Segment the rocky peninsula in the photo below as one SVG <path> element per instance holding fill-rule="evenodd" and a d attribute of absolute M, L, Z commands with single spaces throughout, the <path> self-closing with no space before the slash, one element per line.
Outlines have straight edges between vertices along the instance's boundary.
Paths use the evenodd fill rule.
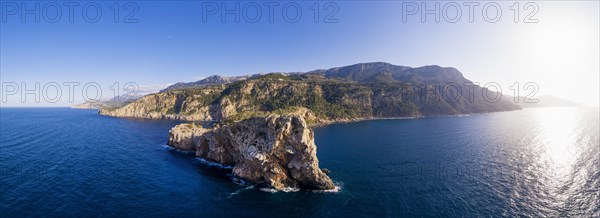
<path fill-rule="evenodd" d="M 158 93 L 148 95 L 121 107 L 102 108 L 99 113 L 106 116 L 180 120 L 187 121 L 213 121 L 218 123 L 217 127 L 205 128 L 191 124 L 181 124 L 170 130 L 168 144 L 174 148 L 195 152 L 196 156 L 225 165 L 233 165 L 233 174 L 241 178 L 279 190 L 287 188 L 305 187 L 315 189 L 334 189 L 332 181 L 319 167 L 311 127 L 338 122 L 347 122 L 356 120 L 483 113 L 521 109 L 508 99 L 486 100 L 484 96 L 495 96 L 499 93 L 480 94 L 491 92 L 477 85 L 472 85 L 463 89 L 452 85 L 473 83 L 466 79 L 457 69 L 434 66 L 414 68 L 378 62 L 361 64 L 302 73 L 276 73 L 228 78 L 214 76 L 192 83 L 178 83 Z"/>
<path fill-rule="evenodd" d="M 303 187 L 322 190 L 335 189 L 334 185 L 330 178 L 320 169 L 316 155 L 317 150 L 314 140 L 314 134 L 300 115 L 271 115 L 266 117 L 256 117 L 210 129 L 192 124 L 181 124 L 170 130 L 168 145 L 181 150 L 194 151 L 197 157 L 233 167 L 233 174 L 240 178 L 278 190 Z"/>

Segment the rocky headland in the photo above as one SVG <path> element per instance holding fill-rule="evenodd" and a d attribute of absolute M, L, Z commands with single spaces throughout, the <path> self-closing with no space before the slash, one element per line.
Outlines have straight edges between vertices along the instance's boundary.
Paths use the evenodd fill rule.
<path fill-rule="evenodd" d="M 378 62 L 361 64 L 302 73 L 277 73 L 229 78 L 213 76 L 197 82 L 176 84 L 158 93 L 148 95 L 120 107 L 102 108 L 99 113 L 106 116 L 180 120 L 189 121 L 213 121 L 218 124 L 210 129 L 192 124 L 181 124 L 170 130 L 168 144 L 174 148 L 195 152 L 196 156 L 225 165 L 231 165 L 235 176 L 279 190 L 287 188 L 305 187 L 315 189 L 334 189 L 330 178 L 319 167 L 311 127 L 340 122 L 348 122 L 371 119 L 399 118 L 480 113 L 521 109 L 508 98 L 502 98 L 489 101 L 481 93 L 490 92 L 487 96 L 494 96 L 498 94 L 476 85 L 461 88 L 456 86 L 471 83 L 457 69 L 434 66 L 414 68 Z"/>
<path fill-rule="evenodd" d="M 314 134 L 301 116 L 295 115 L 271 115 L 266 117 L 256 117 L 229 124 L 208 129 L 192 124 L 181 124 L 170 130 L 169 135 L 168 145 L 181 150 L 194 151 L 196 156 L 214 162 L 233 167 L 233 174 L 238 177 L 277 190 L 305 187 L 311 189 L 326 190 L 336 188 L 330 178 L 320 169 L 316 154 L 317 150 L 314 140 Z"/>

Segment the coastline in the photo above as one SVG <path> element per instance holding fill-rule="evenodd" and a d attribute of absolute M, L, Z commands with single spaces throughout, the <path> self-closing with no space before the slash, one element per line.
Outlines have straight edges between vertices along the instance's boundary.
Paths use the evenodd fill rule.
<path fill-rule="evenodd" d="M 492 113 L 513 111 L 526 109 L 524 108 L 520 108 L 513 110 L 508 110 L 488 112 L 474 113 L 452 114 L 426 115 L 413 116 L 399 117 L 363 117 L 346 119 L 330 120 L 320 120 L 316 123 L 311 124 L 307 125 L 311 128 L 316 128 L 323 127 L 328 125 L 350 123 L 369 121 L 378 120 L 397 120 L 414 119 L 418 119 L 440 117 L 453 117 L 468 116 L 482 114 L 488 114 Z M 220 123 L 221 121 L 212 120 L 192 119 L 185 116 L 175 115 L 163 115 L 159 117 L 153 116 L 148 117 L 148 116 L 143 117 L 131 116 L 116 116 L 102 113 L 102 110 L 100 109 L 97 115 L 103 116 L 121 118 L 150 119 L 148 120 L 170 120 L 186 122 L 209 122 Z"/>
<path fill-rule="evenodd" d="M 355 118 L 350 120 L 338 121 L 333 121 L 333 122 L 317 124 L 311 125 L 311 128 L 316 128 L 323 127 L 329 125 L 336 124 L 340 124 L 360 122 L 368 121 L 381 120 L 397 120 L 420 119 L 428 118 L 443 117 L 458 117 L 475 115 L 495 113 L 502 112 L 508 112 L 513 111 L 522 110 L 525 108 L 522 108 L 513 110 L 496 111 L 492 112 L 472 113 L 458 114 L 436 115 L 423 115 L 419 116 L 401 117 L 373 117 L 359 118 Z"/>

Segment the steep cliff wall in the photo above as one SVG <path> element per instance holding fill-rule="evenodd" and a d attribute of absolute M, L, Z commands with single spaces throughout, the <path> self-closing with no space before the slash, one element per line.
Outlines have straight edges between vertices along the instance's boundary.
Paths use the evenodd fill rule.
<path fill-rule="evenodd" d="M 272 115 L 267 117 L 256 117 L 211 129 L 207 129 L 191 124 L 181 124 L 173 128 L 169 133 L 169 145 L 175 148 L 190 151 L 195 151 L 196 156 L 225 165 L 233 166 L 233 174 L 241 178 L 279 190 L 290 188 L 304 187 L 312 189 L 326 190 L 335 188 L 331 180 L 319 167 L 314 140 L 314 134 L 300 115 Z"/>
<path fill-rule="evenodd" d="M 226 86 L 218 85 L 195 89 L 177 90 L 147 95 L 133 102 L 121 107 L 115 108 L 102 108 L 99 113 L 102 115 L 120 117 L 150 118 L 151 119 L 162 119 L 206 121 L 217 120 L 217 109 L 213 107 L 212 102 L 218 97 Z"/>

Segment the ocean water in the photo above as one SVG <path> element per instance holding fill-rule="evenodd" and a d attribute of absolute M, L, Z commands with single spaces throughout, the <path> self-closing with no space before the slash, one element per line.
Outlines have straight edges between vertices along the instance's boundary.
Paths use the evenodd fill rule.
<path fill-rule="evenodd" d="M 232 171 L 194 158 L 192 154 L 175 151 L 165 146 L 168 130 L 178 122 L 102 117 L 95 110 L 2 108 L 0 114 L 0 217 L 41 216 L 59 217 L 122 216 L 161 217 L 167 216 L 224 217 L 238 216 L 253 217 L 276 216 L 311 217 L 360 217 L 367 216 L 388 217 L 411 216 L 532 216 L 537 217 L 600 216 L 600 175 L 599 112 L 597 108 L 542 108 L 486 114 L 398 120 L 379 120 L 326 126 L 315 129 L 315 138 L 321 167 L 331 170 L 330 177 L 342 188 L 337 192 L 317 192 L 306 190 L 274 193 L 259 189 L 229 176 Z"/>

